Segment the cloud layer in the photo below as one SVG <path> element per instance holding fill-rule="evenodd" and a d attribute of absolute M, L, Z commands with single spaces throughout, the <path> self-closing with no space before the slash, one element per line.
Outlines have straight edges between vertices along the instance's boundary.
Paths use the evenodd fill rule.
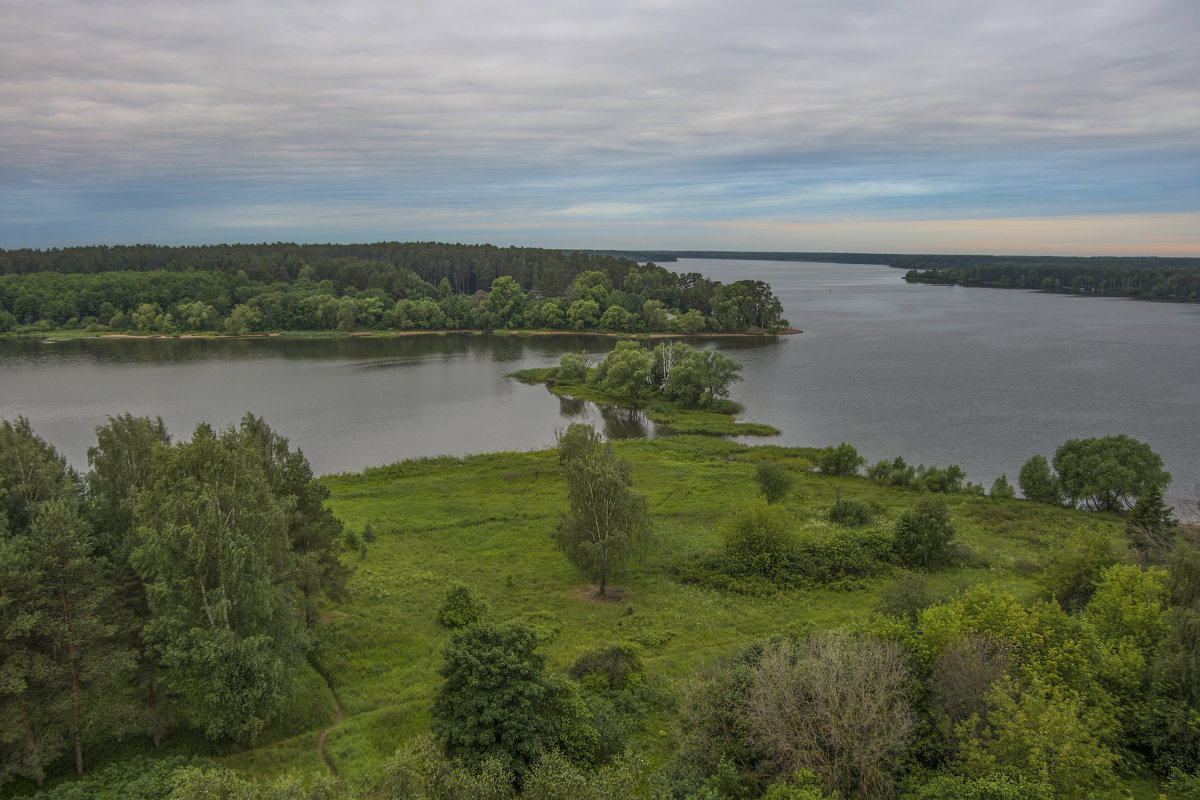
<path fill-rule="evenodd" d="M 926 0 L 887 5 L 870 0 L 647 0 L 372 2 L 57 2 L 0 2 L 0 247 L 37 246 L 87 241 L 216 241 L 230 239 L 477 238 L 563 246 L 655 246 L 637 239 L 636 225 L 655 224 L 663 246 L 688 247 L 698 224 L 790 226 L 857 222 L 883 226 L 919 221 L 1118 215 L 1133 220 L 1200 211 L 1200 7 L 1194 0 L 1021 0 L 992 4 Z M 860 250 L 851 237 L 836 249 Z M 729 248 L 756 246 L 730 237 Z"/>

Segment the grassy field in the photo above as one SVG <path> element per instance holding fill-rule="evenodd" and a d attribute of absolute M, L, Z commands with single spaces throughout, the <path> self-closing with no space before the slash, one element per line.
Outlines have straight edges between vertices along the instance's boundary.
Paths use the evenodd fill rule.
<path fill-rule="evenodd" d="M 871 501 L 882 508 L 884 526 L 917 499 L 915 492 L 881 487 L 865 478 L 837 478 L 808 471 L 815 451 L 771 446 L 749 447 L 703 436 L 617 442 L 618 453 L 633 464 L 634 490 L 647 494 L 658 544 L 638 571 L 616 581 L 615 599 L 602 600 L 552 543 L 550 534 L 568 502 L 554 451 L 424 459 L 323 479 L 332 492 L 331 507 L 351 531 L 370 525 L 377 537 L 364 553 L 349 549 L 344 559 L 355 568 L 347 601 L 329 607 L 320 629 L 315 672 L 306 675 L 305 706 L 315 724 L 305 733 L 227 758 L 227 763 L 264 778 L 292 769 L 323 770 L 316 751 L 317 734 L 335 720 L 334 696 L 346 717 L 327 734 L 326 757 L 349 790 L 364 791 L 376 782 L 380 767 L 403 740 L 427 729 L 441 651 L 451 634 L 434 620 L 444 587 L 457 580 L 471 586 L 488 604 L 492 620 L 524 619 L 540 631 L 550 668 L 564 669 L 582 652 L 609 642 L 636 641 L 645 649 L 648 680 L 665 689 L 695 674 L 702 665 L 756 638 L 778 632 L 852 624 L 869 618 L 895 574 L 828 588 L 782 591 L 767 597 L 713 591 L 674 580 L 671 567 L 692 554 L 718 551 L 723 527 L 734 511 L 759 501 L 754 475 L 757 460 L 774 459 L 794 467 L 795 487 L 784 504 L 802 532 L 829 533 L 827 513 L 836 496 Z M 1099 526 L 1117 538 L 1121 528 L 1115 518 L 1009 500 L 950 494 L 947 498 L 970 564 L 930 575 L 929 589 L 944 595 L 980 583 L 994 584 L 1024 599 L 1037 594 L 1036 566 L 1053 547 L 1081 525 Z M 668 713 L 653 712 L 639 743 L 653 762 L 669 755 L 673 734 Z"/>

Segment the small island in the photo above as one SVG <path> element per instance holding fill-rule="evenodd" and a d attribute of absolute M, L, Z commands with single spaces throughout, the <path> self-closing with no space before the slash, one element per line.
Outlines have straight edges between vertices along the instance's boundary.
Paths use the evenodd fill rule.
<path fill-rule="evenodd" d="M 596 367 L 589 367 L 583 354 L 564 353 L 557 367 L 520 370 L 511 376 L 527 384 L 546 384 L 552 393 L 603 404 L 641 410 L 653 422 L 676 434 L 776 436 L 780 431 L 770 425 L 734 421 L 743 407 L 728 398 L 733 383 L 740 380 L 741 364 L 716 350 L 698 350 L 682 342 L 667 339 L 648 351 L 636 340 L 619 341 L 615 347 Z"/>

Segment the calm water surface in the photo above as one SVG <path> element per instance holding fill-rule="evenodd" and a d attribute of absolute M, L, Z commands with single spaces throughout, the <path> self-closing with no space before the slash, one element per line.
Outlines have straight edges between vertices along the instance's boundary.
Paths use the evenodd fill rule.
<path fill-rule="evenodd" d="M 912 463 L 960 464 L 972 480 L 988 483 L 1003 471 L 1014 481 L 1020 466 L 1034 452 L 1049 455 L 1066 438 L 1126 433 L 1153 444 L 1175 477 L 1171 499 L 1181 503 L 1200 479 L 1200 307 L 998 290 L 906 285 L 899 270 L 879 266 L 747 261 L 684 260 L 668 266 L 677 272 L 697 271 L 726 282 L 748 277 L 768 281 L 783 300 L 788 318 L 805 334 L 771 340 L 721 339 L 720 346 L 744 364 L 745 381 L 734 391 L 748 418 L 781 428 L 780 444 L 821 445 L 850 441 L 871 460 L 902 455 Z M 414 456 L 541 448 L 569 421 L 592 421 L 612 436 L 653 435 L 653 427 L 628 412 L 608 412 L 506 379 L 515 368 L 551 365 L 567 350 L 607 351 L 612 340 L 585 336 L 523 337 L 447 335 L 378 339 L 294 340 L 82 340 L 52 344 L 0 341 L 0 417 L 28 416 L 40 434 L 83 468 L 95 426 L 116 413 L 161 415 L 175 436 L 184 438 L 200 420 L 223 426 L 252 410 L 306 452 L 316 472 L 344 471 Z"/>

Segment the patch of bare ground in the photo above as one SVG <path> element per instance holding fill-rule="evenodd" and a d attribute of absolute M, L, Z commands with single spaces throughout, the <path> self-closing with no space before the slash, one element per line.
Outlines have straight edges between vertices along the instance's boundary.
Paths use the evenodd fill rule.
<path fill-rule="evenodd" d="M 623 603 L 632 598 L 632 593 L 628 588 L 610 584 L 606 586 L 606 594 L 602 596 L 599 592 L 599 586 L 594 583 L 577 588 L 574 592 L 575 597 L 584 602 L 595 604 L 604 604 L 608 603 L 615 604 Z"/>

